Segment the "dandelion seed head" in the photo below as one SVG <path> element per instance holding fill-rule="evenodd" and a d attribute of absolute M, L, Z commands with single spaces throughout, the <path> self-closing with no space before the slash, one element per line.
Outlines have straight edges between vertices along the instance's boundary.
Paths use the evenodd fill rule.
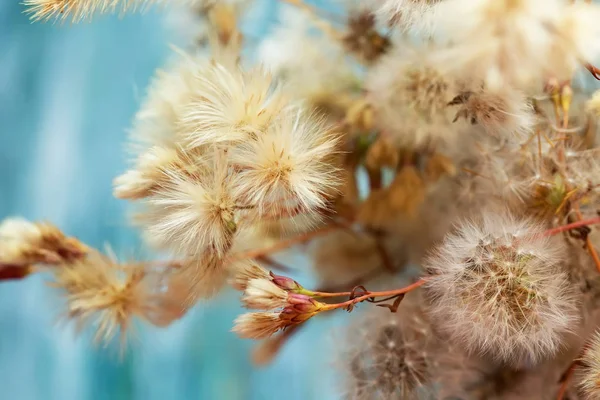
<path fill-rule="evenodd" d="M 457 227 L 457 231 L 447 236 L 443 243 L 428 259 L 427 265 L 432 275 L 426 287 L 432 299 L 430 314 L 438 327 L 472 352 L 489 355 L 500 361 L 511 364 L 534 363 L 557 352 L 564 334 L 573 328 L 579 317 L 576 311 L 577 302 L 566 275 L 558 268 L 564 256 L 564 247 L 559 239 L 545 237 L 541 228 L 531 221 L 519 219 L 507 213 L 497 213 L 487 212 L 478 223 L 464 223 Z"/>
<path fill-rule="evenodd" d="M 582 367 L 578 377 L 579 379 L 579 386 L 580 388 L 588 399 L 597 399 L 600 395 L 600 333 L 596 332 L 588 347 L 587 347 L 581 360 Z"/>
<path fill-rule="evenodd" d="M 373 398 L 373 394 L 382 399 L 403 399 L 414 398 L 424 391 L 431 378 L 435 366 L 434 355 L 436 340 L 422 311 L 416 304 L 406 299 L 406 304 L 402 304 L 397 313 L 392 314 L 386 311 L 374 312 L 359 319 L 360 325 L 354 327 L 342 355 L 342 361 L 350 398 L 355 399 L 366 399 Z"/>
<path fill-rule="evenodd" d="M 458 106 L 455 121 L 462 117 L 474 124 L 478 124 L 485 128 L 489 133 L 499 135 L 510 135 L 523 136 L 531 132 L 536 122 L 532 107 L 522 94 L 517 91 L 505 87 L 503 90 L 492 91 L 464 92 L 456 97 L 450 104 Z"/>
<path fill-rule="evenodd" d="M 446 75 L 441 67 L 429 53 L 415 49 L 408 49 L 401 52 L 394 52 L 385 56 L 371 69 L 366 82 L 369 101 L 374 110 L 376 126 L 385 131 L 401 146 L 414 148 L 431 142 L 452 140 L 456 127 L 451 125 L 452 119 L 447 105 L 455 95 L 455 82 Z"/>

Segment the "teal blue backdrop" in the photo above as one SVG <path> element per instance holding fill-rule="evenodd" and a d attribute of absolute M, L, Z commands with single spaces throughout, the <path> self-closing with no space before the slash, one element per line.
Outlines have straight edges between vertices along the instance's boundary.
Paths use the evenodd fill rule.
<path fill-rule="evenodd" d="M 109 243 L 120 255 L 138 251 L 140 246 L 136 233 L 126 225 L 127 205 L 111 196 L 111 180 L 127 166 L 124 148 L 127 130 L 154 69 L 162 65 L 169 54 L 169 35 L 160 12 L 152 11 L 144 15 L 106 16 L 78 25 L 30 24 L 18 0 L 0 0 L 0 217 L 19 215 L 34 220 L 50 220 L 67 232 L 96 247 Z M 186 318 L 163 330 L 140 327 L 124 359 L 120 360 L 115 349 L 94 348 L 88 333 L 76 338 L 71 326 L 57 323 L 62 303 L 42 277 L 35 276 L 24 281 L 0 284 L 0 400 L 105 400 L 129 399 L 144 400 L 197 399 L 216 400 L 323 399 L 337 398 L 338 387 L 332 373 L 336 368 L 330 356 L 335 337 L 335 319 L 312 322 L 292 340 L 273 365 L 258 370 L 248 361 L 251 344 L 230 333 L 231 322 L 240 311 L 235 293 L 225 293 L 215 301 L 199 306 Z M 261 15 L 266 21 L 274 19 L 275 7 L 272 1 L 261 1 Z M 268 24 L 257 23 L 253 26 L 256 37 L 265 32 Z"/>

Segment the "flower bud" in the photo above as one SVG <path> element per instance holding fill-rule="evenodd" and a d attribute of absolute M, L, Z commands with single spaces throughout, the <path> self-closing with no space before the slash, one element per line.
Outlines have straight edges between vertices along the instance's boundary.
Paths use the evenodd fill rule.
<path fill-rule="evenodd" d="M 299 283 L 292 279 L 281 275 L 276 275 L 271 272 L 271 281 L 276 285 L 282 289 L 288 291 L 302 291 L 303 287 Z"/>

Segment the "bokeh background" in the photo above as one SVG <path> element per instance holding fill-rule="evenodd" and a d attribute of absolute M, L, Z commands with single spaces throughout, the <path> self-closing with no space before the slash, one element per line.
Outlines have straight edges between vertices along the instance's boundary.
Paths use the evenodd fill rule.
<path fill-rule="evenodd" d="M 79 25 L 30 23 L 18 0 L 0 0 L 0 217 L 21 216 L 33 220 L 50 220 L 68 233 L 95 247 L 110 244 L 118 254 L 125 256 L 144 252 L 136 232 L 127 225 L 128 204 L 112 197 L 112 179 L 126 168 L 125 143 L 128 129 L 154 70 L 165 63 L 171 52 L 169 45 L 181 39 L 173 30 L 173 21 L 160 10 L 124 16 L 103 16 Z M 339 341 L 338 316 L 312 322 L 292 339 L 272 365 L 261 369 L 252 366 L 249 355 L 253 343 L 239 339 L 230 332 L 232 321 L 241 311 L 236 294 L 228 291 L 215 300 L 197 307 L 182 320 L 163 330 L 140 326 L 123 359 L 119 359 L 118 348 L 95 348 L 88 332 L 77 337 L 72 326 L 57 323 L 63 304 L 41 275 L 19 282 L 0 285 L 0 400 L 177 399 L 229 400 L 244 399 L 337 399 L 340 386 L 335 377 L 334 344 Z M 275 19 L 277 6 L 272 0 L 259 0 L 254 23 L 250 27 L 255 38 L 264 34 Z"/>

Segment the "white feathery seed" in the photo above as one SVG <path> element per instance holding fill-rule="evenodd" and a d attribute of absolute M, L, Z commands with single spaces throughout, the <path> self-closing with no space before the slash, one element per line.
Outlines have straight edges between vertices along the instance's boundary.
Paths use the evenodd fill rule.
<path fill-rule="evenodd" d="M 431 274 L 426 287 L 433 300 L 429 312 L 437 327 L 465 346 L 469 351 L 487 354 L 500 361 L 515 365 L 533 363 L 553 355 L 559 350 L 563 334 L 573 329 L 578 319 L 577 304 L 566 275 L 559 269 L 565 250 L 560 239 L 544 236 L 542 228 L 530 220 L 518 219 L 507 213 L 488 212 L 484 214 L 481 221 L 476 223 L 465 222 L 458 226 L 456 232 L 447 236 L 443 243 L 429 258 L 426 264 Z"/>

